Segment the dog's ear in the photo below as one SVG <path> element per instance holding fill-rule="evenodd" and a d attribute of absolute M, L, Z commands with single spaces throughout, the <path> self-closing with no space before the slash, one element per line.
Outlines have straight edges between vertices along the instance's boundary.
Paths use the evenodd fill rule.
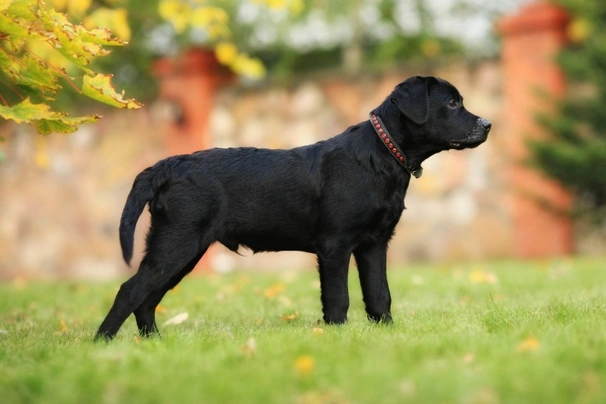
<path fill-rule="evenodd" d="M 405 116 L 416 124 L 421 125 L 428 121 L 429 109 L 428 84 L 427 77 L 415 76 L 404 81 L 396 87 L 392 94 L 392 99 L 399 109 Z"/>

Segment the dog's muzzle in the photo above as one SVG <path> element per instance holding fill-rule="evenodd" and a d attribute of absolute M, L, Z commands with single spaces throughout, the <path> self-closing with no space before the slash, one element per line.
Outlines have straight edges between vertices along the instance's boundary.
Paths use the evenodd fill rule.
<path fill-rule="evenodd" d="M 478 118 L 474 126 L 468 136 L 464 139 L 451 141 L 450 144 L 451 147 L 457 149 L 471 148 L 476 147 L 485 141 L 490 131 L 492 126 L 491 122 L 483 118 Z"/>

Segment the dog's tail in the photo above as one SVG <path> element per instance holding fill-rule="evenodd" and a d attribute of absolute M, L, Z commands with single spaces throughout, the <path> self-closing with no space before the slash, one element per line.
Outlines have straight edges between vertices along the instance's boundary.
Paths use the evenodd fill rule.
<path fill-rule="evenodd" d="M 127 198 L 122 214 L 120 222 L 119 233 L 121 247 L 124 260 L 129 265 L 133 254 L 134 236 L 135 229 L 138 219 L 148 202 L 152 200 L 158 190 L 164 183 L 166 179 L 164 171 L 158 169 L 162 162 L 146 169 L 139 174 L 134 181 L 132 188 Z"/>

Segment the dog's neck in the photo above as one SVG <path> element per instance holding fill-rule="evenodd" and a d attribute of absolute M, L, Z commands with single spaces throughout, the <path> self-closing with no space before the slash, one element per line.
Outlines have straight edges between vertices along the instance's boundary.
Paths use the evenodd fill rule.
<path fill-rule="evenodd" d="M 406 162 L 406 170 L 417 178 L 421 176 L 413 173 L 422 173 L 421 163 L 434 154 L 440 152 L 435 147 L 425 141 L 420 141 L 412 136 L 416 131 L 408 127 L 406 122 L 402 119 L 392 120 L 385 121 L 385 117 L 392 116 L 400 117 L 402 113 L 396 106 L 388 102 L 384 102 L 383 104 L 371 112 L 371 114 L 383 119 L 382 123 L 384 127 L 392 136 L 400 148 Z M 370 122 L 374 129 L 378 128 Z"/>
<path fill-rule="evenodd" d="M 383 145 L 385 146 L 388 151 L 401 166 L 412 175 L 418 179 L 422 174 L 423 170 L 421 166 L 415 169 L 409 166 L 405 153 L 398 144 L 395 138 L 391 134 L 379 116 L 372 113 L 370 115 L 370 122 Z"/>

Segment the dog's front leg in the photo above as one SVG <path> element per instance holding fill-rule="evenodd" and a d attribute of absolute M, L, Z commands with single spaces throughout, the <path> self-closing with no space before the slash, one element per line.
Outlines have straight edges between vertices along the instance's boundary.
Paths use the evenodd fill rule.
<path fill-rule="evenodd" d="M 387 243 L 378 243 L 354 251 L 354 255 L 359 272 L 359 276 L 368 318 L 373 321 L 390 323 L 392 319 L 390 310 L 391 306 L 391 298 L 386 273 L 386 261 Z"/>
<path fill-rule="evenodd" d="M 332 252 L 329 254 L 318 254 L 319 269 L 321 286 L 321 298 L 323 309 L 323 319 L 328 324 L 343 324 L 347 319 L 347 313 L 349 306 L 349 298 L 347 276 L 348 278 L 348 265 L 351 252 L 342 252 L 338 253 Z"/>

